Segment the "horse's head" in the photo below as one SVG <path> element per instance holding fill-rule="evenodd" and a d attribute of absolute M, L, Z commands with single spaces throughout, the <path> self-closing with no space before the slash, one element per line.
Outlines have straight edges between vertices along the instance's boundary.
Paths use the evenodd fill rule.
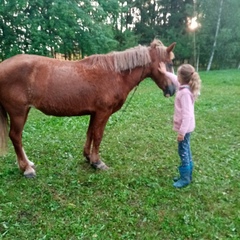
<path fill-rule="evenodd" d="M 151 66 L 151 71 L 150 76 L 155 82 L 158 86 L 158 87 L 162 89 L 164 93 L 164 96 L 167 97 L 174 95 L 175 91 L 175 87 L 171 81 L 170 79 L 169 79 L 158 70 L 160 61 L 161 62 L 165 62 L 167 71 L 172 72 L 173 72 L 173 65 L 172 61 L 174 58 L 173 50 L 176 44 L 175 42 L 170 45 L 171 46 L 165 47 L 159 40 L 155 40 L 151 43 L 150 48 L 150 56 L 152 61 Z"/>

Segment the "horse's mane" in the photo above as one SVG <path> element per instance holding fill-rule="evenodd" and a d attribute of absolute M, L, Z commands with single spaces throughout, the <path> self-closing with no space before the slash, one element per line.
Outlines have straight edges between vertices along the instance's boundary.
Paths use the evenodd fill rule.
<path fill-rule="evenodd" d="M 139 45 L 139 46 L 128 49 L 124 51 L 116 51 L 106 54 L 99 54 L 93 55 L 87 58 L 92 61 L 90 62 L 94 65 L 99 65 L 103 68 L 106 69 L 110 69 L 118 72 L 123 71 L 128 69 L 130 70 L 138 66 L 143 66 L 148 65 L 151 61 L 150 55 L 149 52 L 149 47 Z M 157 50 L 160 57 L 165 58 L 166 54 L 166 47 L 164 46 L 160 40 L 155 39 L 151 44 L 151 46 L 154 46 Z"/>

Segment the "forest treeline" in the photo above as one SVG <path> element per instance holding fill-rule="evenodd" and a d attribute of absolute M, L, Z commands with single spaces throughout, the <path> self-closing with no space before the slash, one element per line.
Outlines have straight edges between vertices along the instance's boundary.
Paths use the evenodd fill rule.
<path fill-rule="evenodd" d="M 20 53 L 29 53 L 55 57 L 59 54 L 67 59 L 76 59 L 98 53 L 106 53 L 112 51 L 121 51 L 139 44 L 148 45 L 155 38 L 159 38 L 166 46 L 176 41 L 175 55 L 177 64 L 187 61 L 205 70 L 210 63 L 211 69 L 230 68 L 238 68 L 240 61 L 240 0 L 234 0 L 119 0 L 37 0 L 0 0 L 0 61 Z"/>

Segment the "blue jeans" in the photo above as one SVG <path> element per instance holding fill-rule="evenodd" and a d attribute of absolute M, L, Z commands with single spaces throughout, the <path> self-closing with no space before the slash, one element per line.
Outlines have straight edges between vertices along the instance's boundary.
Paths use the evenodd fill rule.
<path fill-rule="evenodd" d="M 192 161 L 192 156 L 190 146 L 190 137 L 191 133 L 187 133 L 185 136 L 183 141 L 178 142 L 178 153 L 181 161 L 181 165 L 184 166 L 185 166 L 189 165 Z"/>

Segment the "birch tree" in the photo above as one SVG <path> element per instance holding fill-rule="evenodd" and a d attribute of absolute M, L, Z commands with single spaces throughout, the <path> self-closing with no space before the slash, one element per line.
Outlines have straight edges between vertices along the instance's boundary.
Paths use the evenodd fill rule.
<path fill-rule="evenodd" d="M 217 40 L 220 26 L 222 11 L 223 4 L 223 0 L 221 0 L 219 10 L 218 19 L 216 29 L 215 38 L 214 36 L 214 41 L 213 45 L 212 50 L 209 61 L 207 68 L 207 72 L 208 71 L 210 70 L 214 55 L 215 49 L 217 44 Z"/>

